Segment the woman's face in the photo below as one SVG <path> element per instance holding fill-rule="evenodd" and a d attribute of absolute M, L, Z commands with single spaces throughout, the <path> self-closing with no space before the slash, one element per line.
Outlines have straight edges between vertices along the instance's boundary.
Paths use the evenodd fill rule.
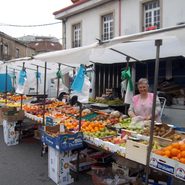
<path fill-rule="evenodd" d="M 141 84 L 139 84 L 138 87 L 139 91 L 141 95 L 146 95 L 148 92 L 148 88 L 147 84 L 143 83 Z"/>

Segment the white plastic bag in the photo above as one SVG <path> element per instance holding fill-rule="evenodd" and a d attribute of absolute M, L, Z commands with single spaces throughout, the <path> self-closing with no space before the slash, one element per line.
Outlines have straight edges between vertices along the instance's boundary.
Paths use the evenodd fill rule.
<path fill-rule="evenodd" d="M 61 78 L 59 80 L 59 91 L 65 90 L 64 89 L 64 85 Z M 58 79 L 54 79 L 54 81 L 56 89 L 57 91 L 58 83 Z"/>
<path fill-rule="evenodd" d="M 128 129 L 135 130 L 143 130 L 144 128 L 144 124 L 143 117 L 141 116 L 135 116 L 137 117 L 133 117 L 129 126 Z"/>
<path fill-rule="evenodd" d="M 27 78 L 24 78 L 24 84 L 22 85 L 18 84 L 16 91 L 17 94 L 25 94 L 26 89 L 28 88 Z"/>
<path fill-rule="evenodd" d="M 78 97 L 78 102 L 83 103 L 88 103 L 89 98 L 89 94 L 90 82 L 88 77 L 86 76 L 85 75 L 84 81 L 83 88 L 82 86 L 82 91 L 81 92 L 75 91 L 75 93 Z"/>
<path fill-rule="evenodd" d="M 132 90 L 131 92 L 130 90 L 130 86 L 128 82 L 126 93 L 125 98 L 125 99 L 124 103 L 129 104 L 131 104 L 133 95 L 134 95 Z"/>

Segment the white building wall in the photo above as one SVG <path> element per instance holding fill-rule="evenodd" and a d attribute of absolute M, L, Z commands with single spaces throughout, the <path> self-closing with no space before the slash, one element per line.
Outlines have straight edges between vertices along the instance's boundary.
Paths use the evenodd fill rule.
<path fill-rule="evenodd" d="M 101 16 L 111 12 L 115 13 L 114 14 L 114 37 L 119 36 L 119 0 L 115 0 L 111 2 L 89 10 L 88 11 L 84 11 L 78 14 L 68 17 L 66 23 L 66 49 L 72 48 L 72 25 L 77 23 L 81 23 L 82 37 L 82 46 L 88 45 L 96 42 L 96 38 L 101 39 Z M 121 35 L 128 35 L 140 32 L 142 31 L 143 21 L 143 3 L 151 2 L 151 0 L 121 0 Z M 176 26 L 180 22 L 185 22 L 185 0 L 160 0 L 161 18 L 161 28 Z"/>

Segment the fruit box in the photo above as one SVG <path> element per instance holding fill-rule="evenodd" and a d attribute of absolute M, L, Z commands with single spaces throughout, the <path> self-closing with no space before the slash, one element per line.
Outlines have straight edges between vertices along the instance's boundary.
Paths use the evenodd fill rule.
<path fill-rule="evenodd" d="M 57 125 L 55 126 L 44 126 L 42 127 L 41 136 L 41 141 L 54 148 L 58 151 L 63 151 L 68 150 L 75 149 L 83 147 L 83 132 L 79 132 L 75 133 L 67 130 L 67 129 L 64 130 L 64 126 L 65 125 Z M 51 135 L 47 134 L 48 132 L 56 136 L 53 137 Z M 60 133 L 62 132 L 65 134 L 56 134 L 60 132 Z M 64 132 L 62 131 L 66 131 Z"/>
<path fill-rule="evenodd" d="M 175 177 L 181 180 L 185 181 L 185 164 L 182 163 L 177 161 L 176 163 L 175 172 Z"/>
<path fill-rule="evenodd" d="M 19 110 L 18 112 L 16 107 L 12 107 L 8 108 L 7 107 L 3 107 L 2 109 L 1 107 L 1 115 L 2 119 L 9 121 L 7 122 L 22 120 L 24 119 L 24 110 Z"/>
<path fill-rule="evenodd" d="M 127 158 L 140 163 L 146 165 L 147 155 L 149 146 L 142 143 L 130 140 L 127 140 L 126 149 L 126 158 Z M 154 137 L 153 139 L 161 144 L 162 142 L 162 145 L 168 145 L 169 143 L 169 142 L 165 139 L 161 140 L 163 139 L 161 138 L 160 142 L 158 138 Z M 171 141 L 170 143 L 171 144 Z"/>
<path fill-rule="evenodd" d="M 175 142 L 185 139 L 185 133 L 182 129 L 174 128 L 170 131 L 170 132 L 164 135 L 163 138 L 168 138 L 171 142 Z M 170 138 L 175 134 L 177 134 L 179 138 L 174 139 Z"/>
<path fill-rule="evenodd" d="M 92 158 L 91 157 L 87 155 L 86 157 L 79 160 L 79 171 L 83 171 L 91 168 L 92 165 L 97 163 L 97 160 Z M 77 160 L 73 161 L 70 161 L 69 166 L 70 164 L 70 169 L 75 172 L 77 172 Z"/>
<path fill-rule="evenodd" d="M 47 116 L 46 117 L 46 126 L 54 126 L 55 123 L 64 119 L 65 118 L 54 118 Z"/>
<path fill-rule="evenodd" d="M 150 165 L 149 163 L 150 167 L 152 167 L 153 168 L 161 171 L 171 175 L 175 175 L 175 173 L 176 161 L 169 158 L 164 157 L 160 155 L 156 154 L 153 152 L 151 152 L 150 159 Z M 160 150 L 156 150 L 155 152 L 158 151 Z M 163 149 L 159 149 L 161 150 Z"/>

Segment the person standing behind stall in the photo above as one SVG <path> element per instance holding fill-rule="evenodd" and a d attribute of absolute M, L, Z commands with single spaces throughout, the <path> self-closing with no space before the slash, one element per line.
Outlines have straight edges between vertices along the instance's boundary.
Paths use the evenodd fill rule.
<path fill-rule="evenodd" d="M 149 93 L 148 90 L 149 85 L 148 84 L 148 80 L 145 78 L 141 78 L 138 82 L 137 84 L 138 88 L 140 94 L 136 95 L 132 98 L 132 101 L 128 110 L 128 115 L 132 118 L 138 116 L 142 116 L 143 118 L 143 120 L 151 120 L 152 116 L 153 97 L 154 95 L 153 93 Z M 161 111 L 161 106 L 160 101 L 157 95 L 156 100 L 155 118 L 156 123 L 157 122 L 162 123 L 162 122 L 159 116 Z"/>

